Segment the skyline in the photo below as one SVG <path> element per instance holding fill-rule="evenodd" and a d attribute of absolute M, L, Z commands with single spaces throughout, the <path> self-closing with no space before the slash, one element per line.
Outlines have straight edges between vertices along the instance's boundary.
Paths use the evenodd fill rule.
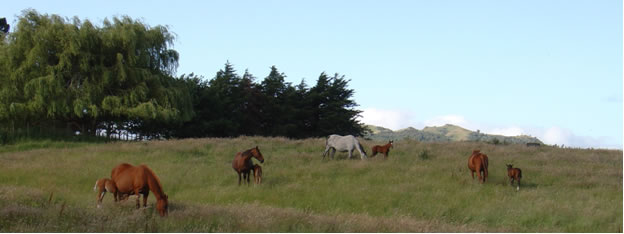
<path fill-rule="evenodd" d="M 12 32 L 16 26 L 16 18 L 24 9 L 31 8 L 43 14 L 57 14 L 64 17 L 86 19 L 99 26 L 105 18 L 127 15 L 151 26 L 166 25 L 178 36 L 173 47 L 181 55 L 177 75 L 194 73 L 210 80 L 228 60 L 240 74 L 246 69 L 260 80 L 267 76 L 273 64 L 287 76 L 286 81 L 298 84 L 303 78 L 310 87 L 321 72 L 338 73 L 351 80 L 348 87 L 355 90 L 354 100 L 361 106 L 356 108 L 363 111 L 361 121 L 395 130 L 408 127 L 440 126 L 448 123 L 490 134 L 535 136 L 546 143 L 587 148 L 622 148 L 622 1 L 534 1 L 512 2 L 482 1 L 467 2 L 457 1 L 341 1 L 290 2 L 286 1 L 188 2 L 179 0 L 175 5 L 165 1 L 88 3 L 69 0 L 60 4 L 43 1 L 13 1 L 3 8 Z"/>

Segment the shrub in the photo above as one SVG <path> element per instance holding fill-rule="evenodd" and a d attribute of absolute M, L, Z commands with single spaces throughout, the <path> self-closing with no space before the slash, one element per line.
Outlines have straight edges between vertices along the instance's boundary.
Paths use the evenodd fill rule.
<path fill-rule="evenodd" d="M 422 150 L 418 155 L 418 158 L 422 160 L 428 160 L 432 158 L 434 156 L 432 155 L 431 155 L 430 151 L 426 149 Z"/>

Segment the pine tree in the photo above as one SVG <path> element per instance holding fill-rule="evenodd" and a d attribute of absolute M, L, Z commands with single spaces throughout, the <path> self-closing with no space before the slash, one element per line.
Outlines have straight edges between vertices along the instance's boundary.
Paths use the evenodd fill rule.
<path fill-rule="evenodd" d="M 262 91 L 266 102 L 264 105 L 262 116 L 263 123 L 263 133 L 270 136 L 282 136 L 286 135 L 283 125 L 286 117 L 285 115 L 289 107 L 285 106 L 285 98 L 284 93 L 291 84 L 285 83 L 285 75 L 277 70 L 276 66 L 272 66 L 269 75 L 261 82 Z"/>
<path fill-rule="evenodd" d="M 345 135 L 350 134 L 358 136 L 362 135 L 364 132 L 362 125 L 356 118 L 361 111 L 353 109 L 358 105 L 351 98 L 355 90 L 347 89 L 348 80 L 336 73 L 333 77 L 329 77 L 324 71 L 319 77 L 315 86 L 311 88 L 309 96 L 312 113 L 310 120 L 312 130 L 311 135 L 316 137 L 325 136 L 332 134 L 336 134 Z"/>
<path fill-rule="evenodd" d="M 263 122 L 263 106 L 266 102 L 266 98 L 262 92 L 262 87 L 254 82 L 256 78 L 246 70 L 240 81 L 239 85 L 241 93 L 240 109 L 241 117 L 240 122 L 241 120 L 240 130 L 241 134 L 254 136 L 255 135 L 267 135 L 262 132 Z"/>
<path fill-rule="evenodd" d="M 210 134 L 207 136 L 224 137 L 238 136 L 240 133 L 240 126 L 241 112 L 239 103 L 240 99 L 240 91 L 238 86 L 240 83 L 240 78 L 236 73 L 232 64 L 228 61 L 225 65 L 224 69 L 220 70 L 213 79 L 209 81 L 209 86 L 207 90 L 208 100 L 203 104 L 211 106 L 211 110 L 206 117 L 209 121 L 205 124 Z"/>

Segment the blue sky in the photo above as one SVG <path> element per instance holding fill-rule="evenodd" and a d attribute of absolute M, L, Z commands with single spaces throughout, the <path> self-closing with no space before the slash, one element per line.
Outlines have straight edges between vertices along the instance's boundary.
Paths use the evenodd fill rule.
<path fill-rule="evenodd" d="M 21 1 L 4 2 L 2 14 L 13 25 L 23 9 L 32 8 L 41 13 L 88 19 L 97 24 L 108 17 L 127 15 L 151 25 L 168 25 L 177 36 L 174 48 L 181 54 L 178 75 L 193 72 L 210 80 L 228 59 L 242 75 L 246 68 L 260 80 L 268 75 L 272 64 L 287 75 L 287 81 L 297 84 L 303 79 L 311 86 L 321 72 L 339 73 L 352 80 L 349 87 L 356 91 L 354 98 L 363 112 L 361 121 L 397 130 L 406 127 L 438 126 L 448 123 L 488 133 L 510 135 L 524 134 L 538 137 L 546 143 L 580 147 L 622 148 L 623 123 L 622 108 L 622 1 L 439 1 L 128 1 Z"/>

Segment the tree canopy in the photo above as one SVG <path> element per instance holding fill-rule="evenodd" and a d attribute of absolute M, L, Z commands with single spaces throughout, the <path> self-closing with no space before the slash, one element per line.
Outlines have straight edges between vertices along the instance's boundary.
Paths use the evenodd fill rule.
<path fill-rule="evenodd" d="M 208 82 L 193 74 L 182 76 L 190 89 L 193 97 L 193 104 L 196 116 L 191 120 L 181 126 L 173 127 L 172 134 L 176 137 L 232 137 L 242 135 L 282 136 L 294 138 L 319 137 L 334 134 L 345 134 L 361 135 L 365 133 L 365 129 L 356 118 L 361 111 L 353 109 L 358 105 L 351 99 L 354 91 L 347 88 L 348 80 L 338 74 L 331 77 L 322 72 L 315 86 L 309 88 L 303 79 L 300 84 L 294 86 L 285 80 L 286 75 L 278 70 L 276 66 L 272 66 L 268 75 L 260 83 L 255 82 L 256 78 L 246 70 L 242 77 L 238 74 L 231 63 L 227 62 L 222 70 L 218 71 L 213 79 Z"/>
<path fill-rule="evenodd" d="M 349 80 L 337 74 L 330 76 L 322 72 L 315 86 L 308 88 L 304 80 L 295 86 L 285 81 L 286 75 L 272 65 L 268 76 L 258 83 L 255 76 L 246 71 L 241 77 L 229 62 L 208 81 L 194 74 L 175 76 L 179 58 L 179 53 L 172 48 L 176 37 L 164 26 L 152 27 L 127 16 L 105 19 L 100 26 L 76 17 L 69 19 L 54 15 L 40 14 L 34 10 L 25 10 L 19 18 L 13 33 L 2 35 L 0 42 L 0 122 L 3 132 L 13 132 L 26 128 L 64 129 L 73 134 L 96 135 L 100 132 L 111 134 L 122 131 L 149 137 L 224 137 L 244 135 L 284 136 L 298 138 L 324 136 L 332 133 L 361 135 L 364 129 L 356 119 L 360 111 L 353 109 L 358 105 L 351 99 L 354 91 L 347 88 Z"/>

